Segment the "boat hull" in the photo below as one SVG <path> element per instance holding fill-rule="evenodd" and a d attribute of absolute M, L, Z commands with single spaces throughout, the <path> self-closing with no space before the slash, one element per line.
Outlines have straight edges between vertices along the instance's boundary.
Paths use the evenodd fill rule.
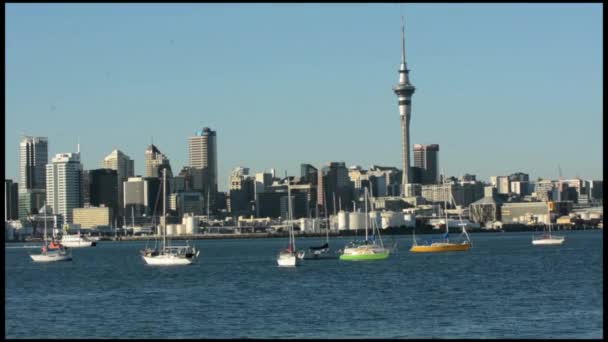
<path fill-rule="evenodd" d="M 63 241 L 62 239 L 61 243 L 63 246 L 71 248 L 78 248 L 89 247 L 93 247 L 97 244 L 95 242 L 91 241 Z"/>
<path fill-rule="evenodd" d="M 280 255 L 277 259 L 278 266 L 281 267 L 294 267 L 298 265 L 298 258 L 294 255 L 289 255 L 283 256 L 285 255 Z"/>
<path fill-rule="evenodd" d="M 160 266 L 183 265 L 189 265 L 194 263 L 194 259 L 184 258 L 178 257 L 170 255 L 160 255 L 156 256 L 142 256 L 145 263 L 149 265 Z"/>
<path fill-rule="evenodd" d="M 411 247 L 410 252 L 418 253 L 437 252 L 443 252 L 464 251 L 468 251 L 470 248 L 470 244 L 438 244 L 436 245 L 416 245 Z"/>
<path fill-rule="evenodd" d="M 560 245 L 566 240 L 563 238 L 552 238 L 548 239 L 541 239 L 533 240 L 532 243 L 534 245 Z"/>
<path fill-rule="evenodd" d="M 67 261 L 71 261 L 72 259 L 71 255 L 49 255 L 40 254 L 36 255 L 30 255 L 31 259 L 35 262 L 43 262 L 41 263 L 48 262 Z"/>
<path fill-rule="evenodd" d="M 339 258 L 341 260 L 353 261 L 368 260 L 378 260 L 387 259 L 390 255 L 390 251 L 386 249 L 369 248 L 346 248 Z"/>

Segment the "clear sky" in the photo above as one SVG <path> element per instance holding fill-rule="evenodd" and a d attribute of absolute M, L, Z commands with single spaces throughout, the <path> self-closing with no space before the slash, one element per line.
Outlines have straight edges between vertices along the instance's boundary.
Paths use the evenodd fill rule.
<path fill-rule="evenodd" d="M 373 164 L 401 167 L 401 140 L 397 100 L 391 88 L 397 82 L 401 51 L 400 12 L 405 16 L 407 56 L 411 82 L 418 88 L 412 98 L 411 143 L 440 144 L 440 167 L 449 175 L 476 174 L 480 179 L 522 171 L 536 177 L 558 178 L 558 164 L 566 178 L 602 179 L 603 103 L 603 29 L 602 4 L 434 4 L 6 4 L 6 111 L 6 178 L 18 179 L 18 147 L 21 134 L 49 137 L 49 159 L 57 153 L 74 152 L 79 138 L 84 169 L 100 168 L 102 159 L 116 147 L 134 159 L 136 174 L 144 174 L 144 152 L 151 140 L 170 160 L 175 174 L 188 162 L 187 138 L 206 125 L 218 132 L 219 189 L 227 189 L 230 169 L 242 165 L 257 173 L 269 168 L 299 176 L 300 162 L 319 166 L 333 160 L 367 168 Z"/>

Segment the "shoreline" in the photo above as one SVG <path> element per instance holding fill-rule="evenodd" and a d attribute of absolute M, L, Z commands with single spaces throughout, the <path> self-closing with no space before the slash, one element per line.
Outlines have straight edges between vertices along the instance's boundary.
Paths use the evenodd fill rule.
<path fill-rule="evenodd" d="M 273 233 L 261 232 L 259 233 L 208 233 L 187 235 L 169 236 L 170 240 L 203 240 L 226 239 L 247 239 L 270 238 L 286 238 L 289 236 L 288 232 Z M 507 227 L 501 230 L 493 229 L 472 229 L 466 231 L 469 233 L 491 233 L 500 234 L 514 232 L 542 232 L 544 228 L 540 227 Z M 154 235 L 144 235 L 142 236 L 120 236 L 116 238 L 114 236 L 100 237 L 99 241 L 148 241 L 160 238 Z M 405 235 L 412 235 L 412 228 L 389 228 L 382 231 L 382 236 Z M 364 231 L 361 230 L 356 232 L 352 231 L 330 232 L 329 236 L 333 238 L 337 237 L 364 236 Z M 443 234 L 442 230 L 426 228 L 416 230 L 415 234 L 422 235 Z M 326 233 L 302 233 L 296 232 L 296 238 L 317 237 L 326 237 Z M 567 228 L 557 229 L 554 231 L 591 230 L 604 230 L 596 227 L 569 227 Z M 7 243 L 42 242 L 42 238 L 30 238 L 24 240 L 4 241 Z M 451 234 L 459 234 L 460 231 L 453 229 Z"/>

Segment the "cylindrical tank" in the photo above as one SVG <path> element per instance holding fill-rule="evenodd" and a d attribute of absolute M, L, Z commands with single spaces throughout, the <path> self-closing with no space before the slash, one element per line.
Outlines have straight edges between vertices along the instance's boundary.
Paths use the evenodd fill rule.
<path fill-rule="evenodd" d="M 365 220 L 366 218 L 365 213 L 357 212 L 353 212 L 349 213 L 349 220 L 348 218 L 349 224 L 349 230 L 365 229 Z"/>
<path fill-rule="evenodd" d="M 341 230 L 348 230 L 349 228 L 349 214 L 345 211 L 340 211 L 338 214 L 338 229 Z"/>
<path fill-rule="evenodd" d="M 597 213 L 593 212 L 595 213 L 590 213 L 589 216 L 590 219 L 599 219 L 603 216 L 599 213 Z"/>
<path fill-rule="evenodd" d="M 166 233 L 167 236 L 171 236 L 176 235 L 176 229 L 175 224 L 170 224 L 166 225 L 166 227 L 167 232 Z"/>
<path fill-rule="evenodd" d="M 182 224 L 185 228 L 185 234 L 191 235 L 194 234 L 195 224 L 195 218 L 192 216 L 184 216 L 182 221 L 184 222 Z"/>

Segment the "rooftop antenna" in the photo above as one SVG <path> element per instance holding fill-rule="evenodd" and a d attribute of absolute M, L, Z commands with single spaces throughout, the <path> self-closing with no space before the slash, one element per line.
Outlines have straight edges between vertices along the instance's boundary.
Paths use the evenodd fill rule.
<path fill-rule="evenodd" d="M 559 180 L 563 180 L 562 173 L 562 171 L 560 166 L 558 163 L 559 178 Z"/>
<path fill-rule="evenodd" d="M 77 137 L 77 153 L 80 154 L 80 150 L 79 137 Z"/>

